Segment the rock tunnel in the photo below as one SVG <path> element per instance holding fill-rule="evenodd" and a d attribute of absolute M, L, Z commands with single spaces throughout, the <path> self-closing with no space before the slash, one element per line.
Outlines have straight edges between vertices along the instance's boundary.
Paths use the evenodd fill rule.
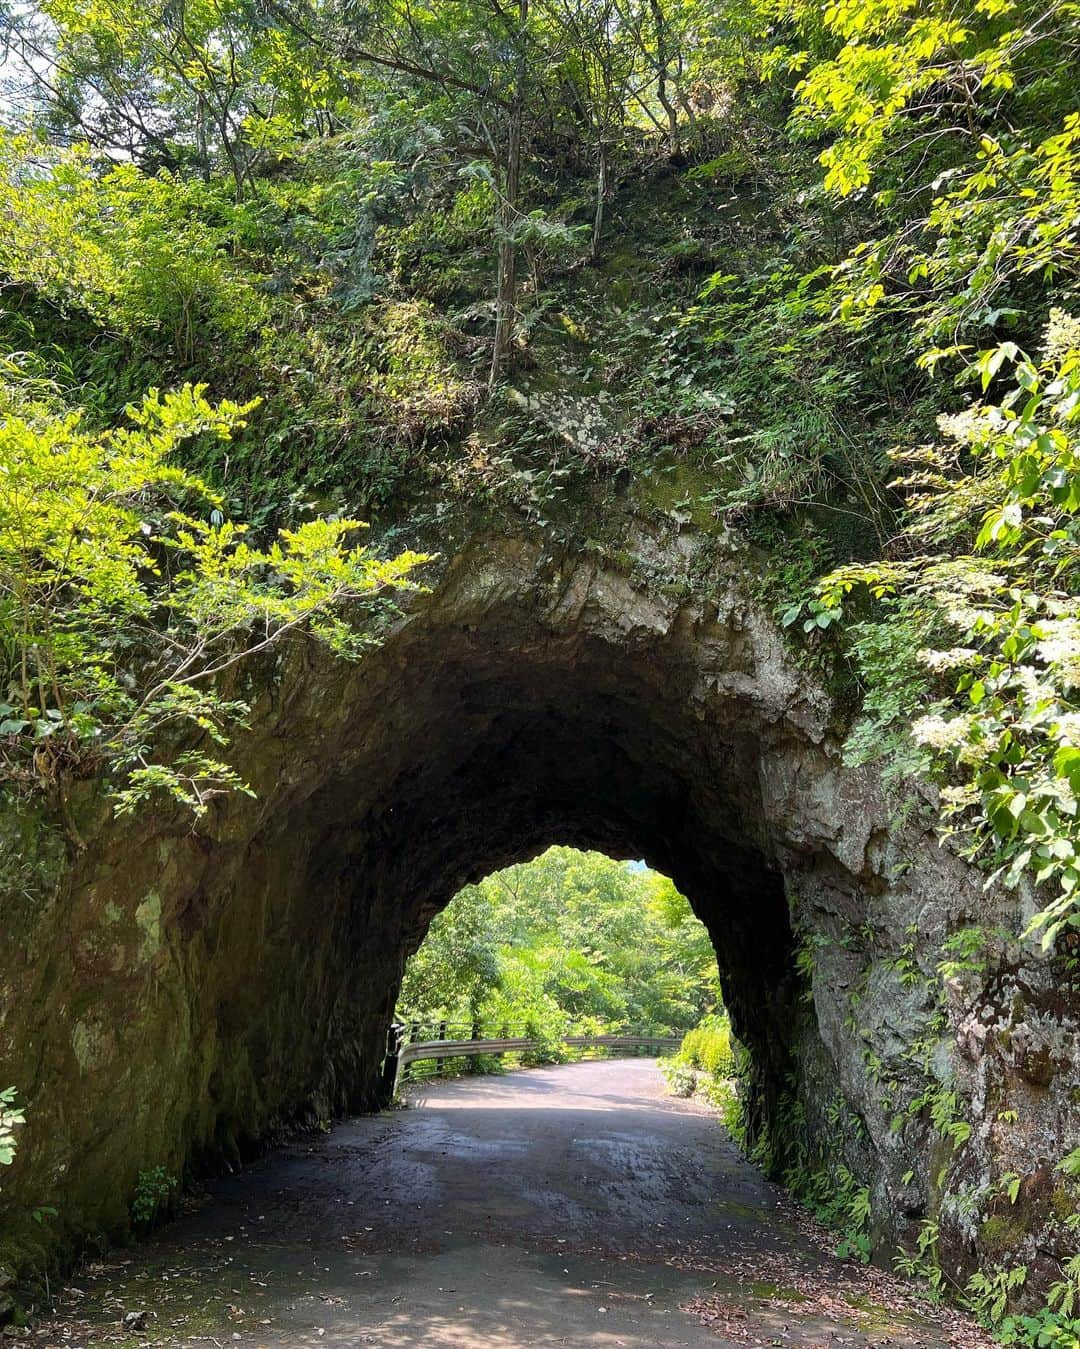
<path fill-rule="evenodd" d="M 315 871 L 307 883 L 312 891 L 348 894 L 357 970 L 365 966 L 365 952 L 389 940 L 385 966 L 394 978 L 376 993 L 383 1020 L 393 1004 L 402 961 L 421 941 L 431 918 L 463 884 L 560 842 L 624 857 L 643 857 L 677 881 L 714 937 L 729 1006 L 759 1068 L 761 1091 L 774 1100 L 793 1070 L 791 1038 L 797 1010 L 792 931 L 780 861 L 763 808 L 759 734 L 748 706 L 734 702 L 718 716 L 698 702 L 700 671 L 675 644 L 658 644 L 648 627 L 615 643 L 581 614 L 564 630 L 539 628 L 508 611 L 478 625 L 459 623 L 441 638 L 439 662 L 407 661 L 399 671 L 395 692 L 401 707 L 354 765 L 342 766 L 303 807 Z M 380 765 L 378 795 L 371 794 L 374 764 Z"/>
<path fill-rule="evenodd" d="M 364 660 L 346 666 L 301 640 L 247 675 L 237 691 L 252 702 L 251 730 L 237 741 L 238 763 L 256 798 L 221 800 L 200 825 L 161 810 L 120 822 L 91 790 L 76 804 L 86 848 L 72 860 L 44 844 L 14 912 L 16 939 L 0 959 L 7 1009 L 0 1036 L 38 1126 L 28 1131 L 3 1202 L 57 1202 L 71 1236 L 123 1232 L 138 1171 L 160 1165 L 175 1175 L 234 1162 L 285 1126 L 378 1106 L 382 1051 L 404 964 L 438 911 L 463 884 L 559 843 L 645 860 L 674 879 L 710 932 L 735 1030 L 752 1054 L 751 1142 L 778 1173 L 797 1155 L 841 1162 L 871 1188 L 878 1228 L 897 1237 L 934 1202 L 926 1118 L 897 1112 L 926 1085 L 914 1047 L 936 1033 L 941 1055 L 955 1054 L 927 988 L 897 973 L 913 930 L 929 950 L 980 891 L 965 867 L 935 844 L 930 823 L 897 808 L 872 773 L 843 767 L 826 698 L 792 660 L 774 623 L 753 600 L 742 561 L 724 562 L 703 600 L 688 586 L 644 587 L 625 569 L 583 554 L 554 556 L 526 538 L 473 539 Z M 678 529 L 666 538 L 638 537 L 639 555 L 692 569 L 700 541 Z M 850 1034 L 852 999 L 859 999 L 862 1036 Z"/>

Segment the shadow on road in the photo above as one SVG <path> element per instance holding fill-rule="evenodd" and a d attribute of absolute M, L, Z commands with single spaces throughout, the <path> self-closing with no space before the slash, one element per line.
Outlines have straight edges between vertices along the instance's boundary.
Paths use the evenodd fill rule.
<path fill-rule="evenodd" d="M 141 1251 L 90 1265 L 57 1299 L 58 1313 L 35 1338 L 36 1344 L 76 1346 L 159 1343 L 179 1346 L 240 1344 L 255 1349 L 358 1344 L 456 1346 L 666 1346 L 746 1344 L 942 1346 L 979 1343 L 979 1335 L 957 1319 L 920 1307 L 909 1289 L 883 1275 L 843 1264 L 821 1247 L 785 1197 L 739 1157 L 710 1111 L 664 1094 L 657 1066 L 648 1060 L 614 1060 L 431 1083 L 414 1090 L 409 1109 L 347 1121 L 320 1139 L 276 1151 L 240 1174 L 217 1182 L 203 1206 L 172 1224 Z"/>

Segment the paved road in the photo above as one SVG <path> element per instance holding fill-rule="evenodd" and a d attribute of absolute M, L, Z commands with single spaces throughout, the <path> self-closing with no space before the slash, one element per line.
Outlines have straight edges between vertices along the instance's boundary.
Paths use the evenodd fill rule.
<path fill-rule="evenodd" d="M 137 1252 L 114 1255 L 84 1269 L 58 1298 L 58 1315 L 34 1336 L 35 1344 L 77 1346 L 155 1342 L 179 1346 L 240 1344 L 248 1349 L 308 1349 L 315 1346 L 586 1346 L 601 1349 L 743 1344 L 940 1346 L 977 1343 L 957 1323 L 924 1320 L 909 1294 L 890 1279 L 838 1262 L 814 1240 L 794 1208 L 739 1157 L 714 1117 L 700 1106 L 666 1096 L 656 1064 L 646 1060 L 615 1060 L 438 1083 L 413 1095 L 409 1109 L 341 1124 L 322 1139 L 281 1150 L 213 1188 L 207 1200 Z M 123 1317 L 144 1321 L 141 1331 L 122 1330 Z"/>

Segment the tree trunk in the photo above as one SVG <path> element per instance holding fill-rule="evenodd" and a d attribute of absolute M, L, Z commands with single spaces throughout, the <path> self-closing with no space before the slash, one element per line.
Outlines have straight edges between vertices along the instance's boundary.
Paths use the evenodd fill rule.
<path fill-rule="evenodd" d="M 668 152 L 671 159 L 679 158 L 680 148 L 677 109 L 668 92 L 668 74 L 671 60 L 668 45 L 667 26 L 661 0 L 650 0 L 650 10 L 652 14 L 656 43 L 657 83 L 657 97 L 667 117 L 668 123 Z"/>
<path fill-rule="evenodd" d="M 518 61 L 513 98 L 510 106 L 506 163 L 499 217 L 500 235 L 498 246 L 496 290 L 496 320 L 494 342 L 489 380 L 489 392 L 497 384 L 514 335 L 517 291 L 517 249 L 512 236 L 518 214 L 521 148 L 524 113 L 527 59 L 526 34 L 529 0 L 519 0 L 519 21 L 520 25 Z"/>
<path fill-rule="evenodd" d="M 591 241 L 590 256 L 594 262 L 598 256 L 604 218 L 605 204 L 609 188 L 609 171 L 608 148 L 605 140 L 601 139 L 598 152 L 598 171 L 596 205 Z"/>

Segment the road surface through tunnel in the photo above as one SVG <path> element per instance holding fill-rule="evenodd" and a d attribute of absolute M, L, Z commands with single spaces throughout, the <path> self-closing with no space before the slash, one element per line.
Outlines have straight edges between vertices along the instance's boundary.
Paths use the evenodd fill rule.
<path fill-rule="evenodd" d="M 56 1316 L 43 1329 L 48 1344 L 82 1346 L 154 1342 L 180 1346 L 235 1343 L 254 1349 L 312 1349 L 325 1345 L 458 1346 L 586 1345 L 602 1349 L 744 1344 L 940 1346 L 983 1344 L 978 1332 L 952 1315 L 922 1307 L 908 1287 L 881 1273 L 840 1261 L 779 1191 L 741 1158 L 708 1110 L 665 1094 L 655 1062 L 635 1059 L 565 1065 L 427 1085 L 411 1093 L 407 1109 L 346 1121 L 321 1139 L 293 1145 L 214 1185 L 204 1206 L 166 1227 L 142 1250 L 91 1264 L 55 1296 Z"/>

